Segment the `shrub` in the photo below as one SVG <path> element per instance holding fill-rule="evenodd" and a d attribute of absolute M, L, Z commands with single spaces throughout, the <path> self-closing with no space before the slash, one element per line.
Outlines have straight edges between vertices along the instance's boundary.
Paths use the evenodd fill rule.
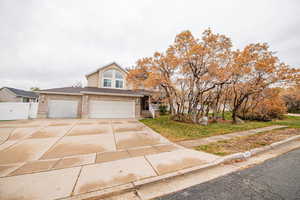
<path fill-rule="evenodd" d="M 177 115 L 172 115 L 171 118 L 172 120 L 176 121 L 189 123 L 193 123 L 193 119 L 192 115 L 186 114 L 175 114 Z"/>
<path fill-rule="evenodd" d="M 292 87 L 285 90 L 282 95 L 282 98 L 286 105 L 287 109 L 288 112 L 293 113 L 300 113 L 300 86 L 294 86 L 296 87 Z"/>
<path fill-rule="evenodd" d="M 160 105 L 159 107 L 160 115 L 164 115 L 167 114 L 167 106 L 165 105 Z"/>
<path fill-rule="evenodd" d="M 251 120 L 266 121 L 270 121 L 273 119 L 282 119 L 284 114 L 285 112 L 286 114 L 286 108 L 285 104 L 278 95 L 277 97 L 268 98 L 264 99 L 258 103 L 256 107 L 250 111 L 247 112 L 242 114 L 239 113 L 239 117 L 246 120 Z"/>

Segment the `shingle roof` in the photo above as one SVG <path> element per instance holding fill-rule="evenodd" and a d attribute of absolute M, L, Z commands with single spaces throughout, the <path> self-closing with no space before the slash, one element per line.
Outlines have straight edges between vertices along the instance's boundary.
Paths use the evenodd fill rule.
<path fill-rule="evenodd" d="M 40 93 L 48 92 L 59 93 L 75 93 L 73 94 L 79 93 L 84 89 L 80 87 L 64 87 L 60 88 L 54 88 L 42 90 L 37 91 Z"/>
<path fill-rule="evenodd" d="M 15 96 L 22 97 L 37 98 L 38 98 L 38 96 L 35 92 L 22 90 L 14 88 L 7 87 L 3 87 L 9 90 L 15 94 L 17 95 Z"/>
<path fill-rule="evenodd" d="M 131 90 L 116 89 L 106 88 L 88 87 L 81 88 L 79 87 L 65 87 L 61 88 L 56 88 L 43 90 L 37 91 L 40 93 L 45 93 L 49 92 L 54 93 L 67 93 L 78 94 L 87 92 L 98 93 L 107 93 L 131 95 L 145 95 L 145 91 Z"/>

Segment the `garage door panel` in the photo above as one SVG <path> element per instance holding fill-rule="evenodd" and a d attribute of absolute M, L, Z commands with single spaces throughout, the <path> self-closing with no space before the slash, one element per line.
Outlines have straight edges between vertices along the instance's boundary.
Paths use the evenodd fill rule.
<path fill-rule="evenodd" d="M 51 118 L 75 118 L 77 117 L 78 101 L 70 100 L 50 100 L 49 102 L 49 106 L 48 117 Z"/>
<path fill-rule="evenodd" d="M 135 102 L 133 101 L 90 101 L 89 104 L 89 117 L 92 118 L 134 118 L 135 116 Z"/>

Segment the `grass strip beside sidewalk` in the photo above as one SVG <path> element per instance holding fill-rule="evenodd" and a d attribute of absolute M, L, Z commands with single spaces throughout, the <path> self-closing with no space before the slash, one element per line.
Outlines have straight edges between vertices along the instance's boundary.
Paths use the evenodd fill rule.
<path fill-rule="evenodd" d="M 275 125 L 282 125 L 287 126 L 290 128 L 300 128 L 300 117 L 291 116 L 287 116 L 282 120 L 276 120 L 268 122 L 250 121 L 246 121 L 242 124 L 233 124 L 229 122 L 223 123 L 212 123 L 207 126 L 203 126 L 198 124 L 187 123 L 175 121 L 171 120 L 169 116 L 165 115 L 167 116 L 163 116 L 153 119 L 145 119 L 139 120 L 143 123 L 170 140 L 174 142 L 180 142 L 178 141 L 197 139 L 213 136 L 236 132 L 265 127 Z M 227 120 L 230 120 L 230 117 L 227 113 Z"/>
<path fill-rule="evenodd" d="M 203 151 L 217 155 L 223 156 L 236 153 L 248 151 L 252 149 L 272 144 L 273 143 L 283 140 L 296 135 L 300 135 L 300 129 L 292 128 L 288 128 L 290 129 L 275 130 L 256 134 L 248 136 L 237 137 L 232 139 L 215 142 L 206 145 L 202 145 L 195 148 L 196 150 Z"/>

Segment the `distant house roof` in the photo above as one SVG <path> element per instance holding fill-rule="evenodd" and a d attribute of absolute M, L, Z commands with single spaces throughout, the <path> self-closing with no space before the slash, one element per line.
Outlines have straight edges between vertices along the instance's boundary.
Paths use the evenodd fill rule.
<path fill-rule="evenodd" d="M 89 94 L 96 94 L 111 95 L 130 96 L 139 96 L 150 95 L 144 91 L 138 90 L 131 90 L 115 89 L 107 88 L 87 87 L 82 88 L 78 87 L 64 87 L 62 88 L 57 88 L 42 90 L 38 91 L 38 93 L 42 93 L 65 94 L 69 94 L 80 95 L 85 93 Z"/>
<path fill-rule="evenodd" d="M 118 64 L 116 62 L 112 62 L 112 63 L 107 64 L 90 73 L 86 74 L 86 77 L 91 75 L 101 70 L 102 69 L 103 69 L 112 65 L 116 65 L 118 67 L 123 71 L 127 73 L 129 73 L 127 71 Z"/>
<path fill-rule="evenodd" d="M 34 98 L 38 98 L 38 96 L 35 92 L 22 90 L 20 89 L 12 88 L 8 87 L 4 87 L 1 89 L 5 88 L 9 90 L 14 93 L 17 97 L 23 97 Z"/>
<path fill-rule="evenodd" d="M 42 90 L 36 91 L 39 93 L 75 93 L 73 94 L 79 93 L 84 89 L 80 87 L 63 87 L 61 88 L 55 88 Z"/>

